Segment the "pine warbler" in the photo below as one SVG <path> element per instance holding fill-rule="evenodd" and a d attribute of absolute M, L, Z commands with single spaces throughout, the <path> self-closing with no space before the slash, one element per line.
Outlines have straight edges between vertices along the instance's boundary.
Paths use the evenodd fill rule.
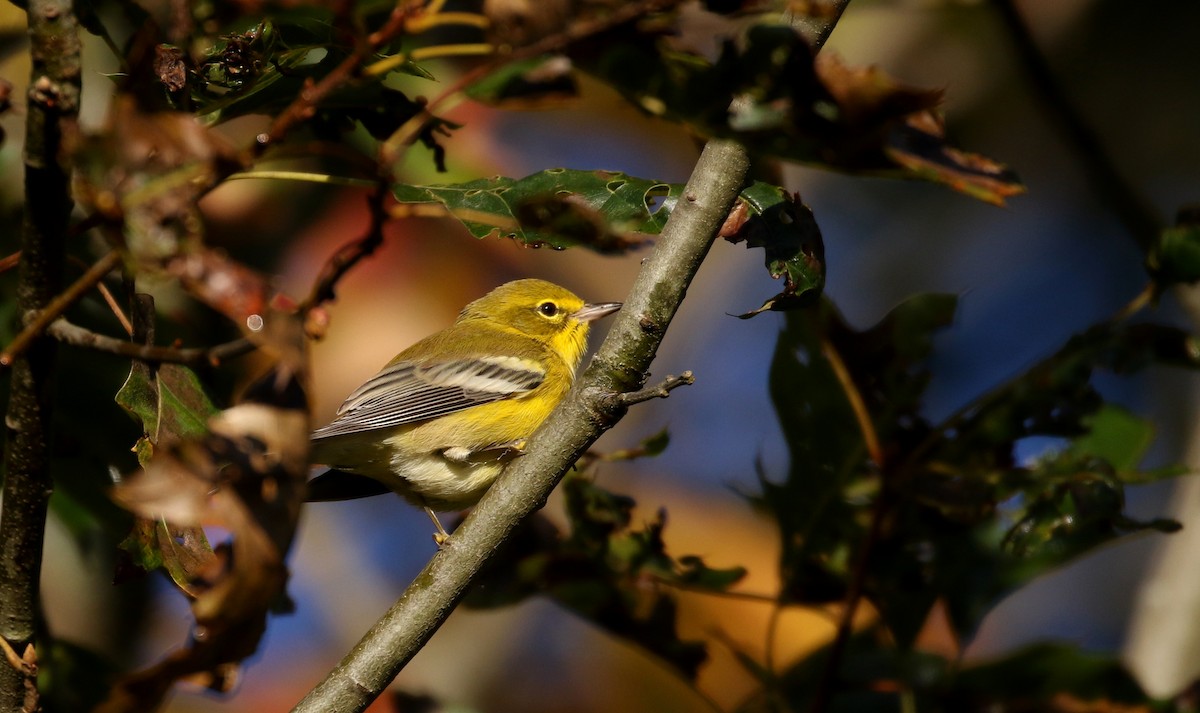
<path fill-rule="evenodd" d="M 568 391 L 585 350 L 590 322 L 620 309 L 621 303 L 586 304 L 570 291 L 546 281 L 527 279 L 506 283 L 465 307 L 454 324 L 409 346 L 346 399 L 332 422 L 312 433 L 312 461 L 332 468 L 309 483 L 309 500 L 334 500 L 393 491 L 425 509 L 438 529 L 437 541 L 447 537 L 433 510 L 460 510 L 475 504 L 508 464 L 522 453 L 526 441 Z"/>

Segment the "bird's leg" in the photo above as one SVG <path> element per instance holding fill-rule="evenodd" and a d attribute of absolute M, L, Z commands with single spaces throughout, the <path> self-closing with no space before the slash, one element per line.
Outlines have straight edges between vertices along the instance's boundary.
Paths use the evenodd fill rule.
<path fill-rule="evenodd" d="M 524 454 L 525 440 L 522 439 L 500 444 L 493 445 L 482 449 L 473 451 L 465 447 L 460 446 L 443 449 L 441 453 L 446 459 L 459 463 L 472 465 L 494 463 L 504 463 Z"/>
<path fill-rule="evenodd" d="M 438 531 L 433 534 L 433 538 L 439 549 L 443 546 L 450 536 L 442 526 L 435 512 L 428 505 L 422 505 L 425 511 L 432 521 Z"/>

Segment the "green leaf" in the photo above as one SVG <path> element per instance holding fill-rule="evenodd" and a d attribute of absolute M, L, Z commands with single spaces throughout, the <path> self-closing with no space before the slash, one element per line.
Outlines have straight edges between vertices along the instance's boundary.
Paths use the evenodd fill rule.
<path fill-rule="evenodd" d="M 787 313 L 786 329 L 779 335 L 769 374 L 769 391 L 790 453 L 789 475 L 780 483 L 759 472 L 760 492 L 752 501 L 770 513 L 779 524 L 782 549 L 780 563 L 784 601 L 819 603 L 840 599 L 844 593 L 851 546 L 863 539 L 865 522 L 862 516 L 863 497 L 871 492 L 861 488 L 868 480 L 862 469 L 865 457 L 863 439 L 852 410 L 827 359 L 823 355 L 821 340 L 823 325 L 837 318 L 828 302 L 821 303 L 817 309 Z"/>
<path fill-rule="evenodd" d="M 1071 454 L 1081 457 L 1090 456 L 1105 461 L 1120 473 L 1135 470 L 1154 439 L 1154 429 L 1150 422 L 1140 418 L 1120 407 L 1112 404 L 1105 404 L 1096 412 L 1084 418 L 1082 423 L 1088 432 L 1071 442 L 1070 449 Z"/>
<path fill-rule="evenodd" d="M 467 605 L 481 607 L 507 605 L 538 592 L 612 633 L 637 644 L 666 661 L 690 680 L 707 655 L 703 643 L 680 639 L 676 629 L 677 606 L 668 585 L 721 592 L 744 577 L 743 568 L 713 569 L 693 555 L 676 560 L 667 553 L 661 536 L 666 522 L 664 512 L 640 529 L 630 529 L 633 499 L 603 489 L 576 473 L 564 480 L 563 488 L 571 530 L 565 537 L 543 518 L 522 529 L 486 568 L 479 584 L 466 599 Z"/>
<path fill-rule="evenodd" d="M 952 683 L 945 699 L 945 710 L 1046 710 L 1052 701 L 1057 702 L 1054 710 L 1127 710 L 1126 705 L 1152 706 L 1152 701 L 1118 660 L 1110 655 L 1084 652 L 1072 645 L 1047 643 L 1032 646 L 995 661 L 967 666 L 952 677 Z M 1071 699 L 1081 702 L 1091 702 L 1091 707 L 1082 707 L 1082 703 L 1067 707 Z M 1161 710 L 1157 705 L 1139 709 L 1144 711 Z"/>
<path fill-rule="evenodd" d="M 747 570 L 739 566 L 727 568 L 711 568 L 706 565 L 702 558 L 692 555 L 685 555 L 678 559 L 679 570 L 673 574 L 671 581 L 693 588 L 704 589 L 714 591 L 725 591 L 745 577 Z"/>
<path fill-rule="evenodd" d="M 142 423 L 146 434 L 135 446 L 139 462 L 144 468 L 150 463 L 159 445 L 201 438 L 208 434 L 208 419 L 219 413 L 194 371 L 183 365 L 163 364 L 153 368 L 143 362 L 134 362 L 128 377 L 116 396 L 116 402 Z M 216 557 L 202 528 L 198 526 L 179 527 L 157 519 L 136 518 L 131 531 L 118 546 L 123 558 L 118 566 L 118 580 L 163 568 L 179 588 L 190 594 L 194 592 L 194 584 Z"/>
<path fill-rule="evenodd" d="M 968 637 L 997 599 L 1030 579 L 1119 536 L 1146 529 L 1170 532 L 1179 526 L 1171 520 L 1138 521 L 1125 514 L 1124 486 L 1179 472 L 1139 472 L 1137 467 L 1152 434 L 1149 426 L 1116 407 L 1105 406 L 1091 382 L 1097 368 L 1125 374 L 1158 363 L 1197 367 L 1194 338 L 1181 330 L 1149 324 L 1105 324 L 1069 340 L 1062 349 L 1003 386 L 965 406 L 946 423 L 935 426 L 921 413 L 934 334 L 953 320 L 955 298 L 929 294 L 905 301 L 876 326 L 861 332 L 846 325 L 829 304 L 791 314 L 778 342 L 770 376 L 770 389 L 791 458 L 787 479 L 777 482 L 760 473 L 761 493 L 755 500 L 779 522 L 785 599 L 814 604 L 843 598 L 855 576 L 902 648 L 914 641 L 936 600 L 944 601 L 956 632 Z M 1069 438 L 1064 449 L 1027 464 L 1015 462 L 1015 446 L 1030 435 Z M 867 455 L 860 418 L 867 417 L 880 447 L 883 469 Z M 884 525 L 868 538 L 869 524 L 882 516 Z M 859 553 L 869 538 L 872 546 L 864 564 Z"/>
<path fill-rule="evenodd" d="M 1147 268 L 1153 278 L 1161 289 L 1177 283 L 1193 283 L 1200 279 L 1200 207 L 1190 207 L 1180 211 L 1175 225 L 1162 231 L 1156 243 L 1152 245 L 1147 257 Z"/>
<path fill-rule="evenodd" d="M 959 150 L 947 144 L 937 110 L 942 92 L 903 86 L 875 68 L 847 67 L 827 52 L 815 58 L 808 44 L 792 26 L 767 20 L 750 26 L 734 40 L 726 42 L 715 62 L 677 48 L 687 41 L 670 43 L 628 27 L 616 42 L 584 43 L 569 52 L 576 66 L 612 85 L 634 105 L 657 117 L 682 123 L 700 135 L 733 138 L 755 153 L 858 173 L 914 177 L 937 182 L 996 205 L 1025 190 L 1015 175 L 1003 166 L 984 157 Z"/>
<path fill-rule="evenodd" d="M 115 579 L 119 582 L 162 568 L 178 588 L 194 597 L 198 591 L 196 585 L 207 571 L 211 570 L 216 556 L 202 527 L 178 527 L 161 520 L 137 518 L 129 534 L 118 546 L 120 556 Z"/>
<path fill-rule="evenodd" d="M 851 636 L 843 650 L 836 678 L 824 682 L 831 686 L 824 710 L 841 713 L 902 710 L 971 712 L 986 711 L 1028 711 L 1096 713 L 1163 713 L 1178 710 L 1174 703 L 1157 702 L 1147 696 L 1119 660 L 1111 655 L 1084 652 L 1069 644 L 1036 644 L 995 660 L 963 664 L 934 654 L 880 645 L 878 632 L 865 632 Z M 825 676 L 830 648 L 826 647 L 792 665 L 779 674 L 760 677 L 768 694 L 760 704 L 739 708 L 749 713 L 765 713 L 779 709 L 769 703 L 783 699 L 791 710 L 809 710 Z"/>
<path fill-rule="evenodd" d="M 156 440 L 158 431 L 158 402 L 157 385 L 154 373 L 146 363 L 135 362 L 126 380 L 115 397 L 116 402 L 142 424 L 145 432 Z"/>
<path fill-rule="evenodd" d="M 660 233 L 685 186 L 633 177 L 623 173 L 552 168 L 519 179 L 497 177 L 464 183 L 420 186 L 399 183 L 392 188 L 398 202 L 417 205 L 435 204 L 460 220 L 475 238 L 506 236 L 534 247 L 549 246 L 556 249 L 582 245 L 603 253 L 620 253 L 646 244 L 647 236 Z M 735 243 L 744 241 L 749 248 L 764 248 L 766 267 L 773 278 L 784 278 L 784 291 L 747 316 L 766 310 L 785 310 L 811 303 L 822 291 L 825 277 L 824 250 L 821 235 L 810 210 L 793 193 L 758 181 L 741 191 L 740 199 L 723 226 L 721 236 Z"/>
<path fill-rule="evenodd" d="M 195 372 L 183 365 L 163 364 L 152 370 L 145 364 L 135 362 L 126 381 L 116 395 L 116 402 L 141 422 L 151 443 L 156 445 L 162 437 L 175 438 L 198 437 L 207 433 L 207 420 L 219 411 L 209 397 Z"/>
<path fill-rule="evenodd" d="M 741 191 L 739 203 L 722 231 L 722 236 L 734 243 L 745 241 L 748 248 L 764 248 L 766 268 L 773 279 L 784 278 L 784 290 L 757 309 L 740 316 L 747 318 L 767 310 L 786 310 L 809 303 L 822 293 L 825 277 L 824 247 L 820 230 L 810 209 L 800 201 L 799 195 L 759 181 Z M 744 214 L 745 220 L 738 219 Z"/>
<path fill-rule="evenodd" d="M 164 433 L 179 437 L 197 437 L 207 433 L 207 420 L 219 411 L 208 396 L 196 373 L 186 366 L 171 364 L 162 364 L 157 371 L 157 380 L 159 391 L 159 413 L 158 426 L 160 438 Z"/>
<path fill-rule="evenodd" d="M 665 223 L 667 214 L 681 192 L 680 186 L 632 177 L 619 172 L 549 169 L 520 179 L 497 177 L 453 185 L 416 186 L 401 184 L 393 186 L 394 196 L 402 203 L 423 204 L 436 203 L 461 220 L 473 236 L 480 238 L 495 236 L 509 237 L 535 247 L 547 246 L 559 249 L 582 244 L 603 253 L 619 253 L 645 244 L 644 234 L 657 234 Z M 659 200 L 663 209 L 653 210 Z"/>

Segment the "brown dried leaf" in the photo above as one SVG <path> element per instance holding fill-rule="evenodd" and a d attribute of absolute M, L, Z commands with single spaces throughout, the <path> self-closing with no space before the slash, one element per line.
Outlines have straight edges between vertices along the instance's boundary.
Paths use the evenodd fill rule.
<path fill-rule="evenodd" d="M 180 280 L 186 290 L 198 299 L 224 315 L 249 332 L 261 332 L 271 293 L 271 287 L 260 273 L 216 251 L 208 249 L 198 249 L 175 257 L 165 265 L 166 273 Z"/>
<path fill-rule="evenodd" d="M 1016 175 L 1001 164 L 983 156 L 958 150 L 946 142 L 942 118 L 936 111 L 942 100 L 942 91 L 904 86 L 876 67 L 847 67 L 833 53 L 822 53 L 815 58 L 813 67 L 817 77 L 837 105 L 838 124 L 858 141 L 868 140 L 865 145 L 877 142 L 883 158 L 922 178 L 946 184 L 954 189 L 990 203 L 1002 205 L 1006 198 L 1023 193 L 1024 189 Z"/>
<path fill-rule="evenodd" d="M 169 45 L 161 44 L 155 47 L 154 74 L 167 89 L 173 92 L 179 91 L 186 87 L 187 81 L 187 69 L 184 59 L 184 53 L 179 48 Z"/>
<path fill-rule="evenodd" d="M 116 487 L 113 498 L 139 516 L 168 521 L 175 527 L 219 526 L 229 533 L 230 541 L 219 546 L 213 556 L 188 572 L 195 626 L 188 645 L 152 666 L 123 678 L 100 710 L 109 713 L 153 709 L 175 680 L 198 677 L 215 690 L 227 690 L 234 679 L 238 662 L 254 652 L 265 628 L 267 611 L 286 599 L 285 589 L 288 573 L 284 559 L 293 538 L 304 496 L 308 462 L 309 424 L 303 368 L 282 359 L 270 373 L 249 388 L 240 403 L 209 418 L 205 435 L 159 444 L 152 460 L 144 469 Z M 275 314 L 280 326 L 277 334 L 292 334 L 300 342 L 283 351 L 289 357 L 303 354 L 303 330 L 298 317 Z"/>
<path fill-rule="evenodd" d="M 236 154 L 228 144 L 189 114 L 181 112 L 143 113 L 130 96 L 120 96 L 114 101 L 107 125 L 98 133 L 83 138 L 74 149 L 77 167 L 75 193 L 80 202 L 91 211 L 124 222 L 128 252 L 135 262 L 145 266 L 156 266 L 177 255 L 198 247 L 201 227 L 196 201 L 214 179 L 219 164 L 236 160 Z"/>
<path fill-rule="evenodd" d="M 839 123 L 852 127 L 861 127 L 886 124 L 914 113 L 934 109 L 941 104 L 944 93 L 940 90 L 923 89 L 901 85 L 876 66 L 854 67 L 845 65 L 835 53 L 825 52 L 814 57 L 813 68 L 817 78 L 836 103 L 839 111 Z"/>
<path fill-rule="evenodd" d="M 198 594 L 193 584 L 213 565 L 215 555 L 202 528 L 198 527 L 178 527 L 160 519 L 138 518 L 129 534 L 119 545 L 119 556 L 114 581 L 118 584 L 143 575 L 149 571 L 160 567 L 165 570 L 177 587 L 191 598 Z"/>
<path fill-rule="evenodd" d="M 904 124 L 895 128 L 889 138 L 885 151 L 890 159 L 918 176 L 946 184 L 958 191 L 995 205 L 1003 205 L 1006 198 L 1022 194 L 1026 190 L 1015 174 L 1003 165 L 984 156 L 956 149 L 945 142 L 941 119 L 931 112 L 922 112 L 909 117 Z"/>

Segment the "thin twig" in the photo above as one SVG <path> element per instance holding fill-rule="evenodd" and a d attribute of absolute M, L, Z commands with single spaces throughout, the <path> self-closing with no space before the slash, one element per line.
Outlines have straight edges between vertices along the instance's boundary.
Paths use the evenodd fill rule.
<path fill-rule="evenodd" d="M 856 418 L 868 455 L 874 463 L 881 479 L 882 486 L 875 502 L 868 531 L 856 554 L 842 611 L 810 709 L 814 713 L 822 713 L 828 706 L 844 652 L 853 629 L 853 620 L 864 591 L 872 552 L 882 534 L 883 523 L 890 510 L 890 488 L 888 466 L 871 414 L 841 355 L 824 334 L 821 339 L 821 350 L 835 374 Z"/>
<path fill-rule="evenodd" d="M 414 142 L 436 118 L 432 112 L 451 98 L 458 95 L 471 85 L 486 77 L 500 67 L 510 63 L 558 51 L 575 42 L 630 22 L 648 13 L 662 11 L 682 3 L 684 0 L 642 0 L 621 5 L 602 18 L 574 23 L 561 32 L 546 37 L 536 42 L 499 55 L 492 61 L 477 66 L 464 74 L 433 99 L 428 102 L 421 112 L 411 118 L 398 128 L 379 148 L 381 165 L 392 165 L 401 153 Z"/>
<path fill-rule="evenodd" d="M 408 53 L 401 53 L 385 58 L 363 68 L 361 73 L 365 76 L 372 77 L 383 75 L 410 61 L 415 62 L 448 57 L 486 56 L 495 53 L 496 49 L 493 45 L 481 43 L 464 43 L 463 44 L 437 45 L 415 49 Z"/>
<path fill-rule="evenodd" d="M 127 334 L 131 336 L 134 332 L 133 325 L 114 297 L 111 292 L 102 281 L 97 287 L 106 303 Z"/>
<path fill-rule="evenodd" d="M 383 27 L 357 42 L 353 52 L 349 55 L 318 82 L 307 83 L 295 100 L 274 119 L 267 130 L 256 138 L 255 151 L 258 155 L 271 144 L 278 141 L 296 125 L 311 118 L 322 101 L 356 75 L 364 61 L 380 47 L 390 41 L 402 31 L 409 15 L 417 9 L 414 2 L 399 2 L 395 7 Z"/>
<path fill-rule="evenodd" d="M 43 309 L 38 311 L 0 356 L 0 366 L 10 366 L 15 357 L 23 353 L 36 337 L 42 334 L 48 326 L 88 291 L 120 264 L 120 254 L 116 251 L 110 251 L 98 261 L 80 278 L 55 298 Z"/>
<path fill-rule="evenodd" d="M 127 334 L 132 334 L 133 328 L 129 320 L 124 311 L 117 302 L 109 288 L 101 281 L 96 284 L 97 289 L 115 317 Z M 86 272 L 91 266 L 83 260 L 73 256 L 67 257 L 71 263 L 80 267 Z"/>
<path fill-rule="evenodd" d="M 361 188 L 373 188 L 379 186 L 379 181 L 375 179 L 364 179 L 298 171 L 258 170 L 251 170 L 232 174 L 226 177 L 224 181 L 256 179 L 296 181 Z"/>
<path fill-rule="evenodd" d="M 679 376 L 669 375 L 659 384 L 633 392 L 620 394 L 619 398 L 623 405 L 628 406 L 659 398 L 667 398 L 670 391 L 681 386 L 694 384 L 695 380 L 693 373 L 689 370 L 682 372 Z"/>
<path fill-rule="evenodd" d="M 1122 175 L 1097 133 L 1067 96 L 1033 37 L 1013 0 L 993 0 L 1019 59 L 1020 67 L 1050 121 L 1060 131 L 1085 171 L 1089 181 L 1103 204 L 1110 206 L 1137 244 L 1144 250 L 1151 247 L 1166 224 L 1142 193 Z"/>
<path fill-rule="evenodd" d="M 355 264 L 374 253 L 383 242 L 383 226 L 387 217 L 385 205 L 387 193 L 381 184 L 368 200 L 370 211 L 370 224 L 365 236 L 341 247 L 327 262 L 300 309 L 305 312 L 320 304 L 335 298 L 335 287 L 340 280 Z"/>
<path fill-rule="evenodd" d="M 24 681 L 25 696 L 22 707 L 22 713 L 40 710 L 39 702 L 40 696 L 37 686 L 38 666 L 36 649 L 31 643 L 26 646 L 24 656 L 19 656 L 9 643 L 4 638 L 0 636 L 0 647 L 3 651 L 4 657 L 11 667 L 21 675 Z"/>
<path fill-rule="evenodd" d="M 776 664 L 775 651 L 777 640 L 779 624 L 783 609 L 783 602 L 776 596 L 768 619 L 764 645 L 763 666 L 773 678 L 776 674 Z"/>
<path fill-rule="evenodd" d="M 810 711 L 820 713 L 827 710 L 841 666 L 841 661 L 853 630 L 853 622 L 859 604 L 863 598 L 871 554 L 882 536 L 884 522 L 892 510 L 888 487 L 886 481 L 874 504 L 868 531 L 856 554 L 842 612 L 838 621 L 836 634 L 830 646 L 822 673 L 812 700 Z"/>
<path fill-rule="evenodd" d="M 868 455 L 882 472 L 884 465 L 884 453 L 870 413 L 861 394 L 840 354 L 826 336 L 821 337 L 821 350 L 838 380 L 844 394 L 849 402 L 864 440 Z"/>
<path fill-rule="evenodd" d="M 1150 281 L 1137 295 L 1110 317 L 1109 321 L 1114 323 L 1127 320 L 1153 303 L 1159 295 L 1159 284 L 1154 281 Z"/>
<path fill-rule="evenodd" d="M 255 344 L 246 338 L 239 338 L 226 343 L 210 347 L 182 348 L 139 344 L 100 334 L 74 324 L 60 317 L 38 331 L 43 331 L 61 342 L 74 346 L 153 363 L 208 364 L 214 366 L 225 360 L 246 354 L 254 350 Z M 331 258 L 314 284 L 309 296 L 298 308 L 303 313 L 335 297 L 334 289 L 337 283 L 357 262 L 373 253 L 383 241 L 383 227 L 387 214 L 385 206 L 386 194 L 381 187 L 370 197 L 371 223 L 366 236 L 345 246 Z M 83 284 L 86 280 L 82 278 L 68 292 Z M 115 256 L 114 252 L 105 257 Z"/>
<path fill-rule="evenodd" d="M 152 363 L 206 364 L 214 366 L 225 360 L 246 354 L 256 349 L 254 343 L 244 338 L 239 338 L 226 343 L 210 347 L 181 348 L 140 344 L 96 333 L 61 318 L 54 322 L 46 329 L 46 333 L 65 344 Z"/>

